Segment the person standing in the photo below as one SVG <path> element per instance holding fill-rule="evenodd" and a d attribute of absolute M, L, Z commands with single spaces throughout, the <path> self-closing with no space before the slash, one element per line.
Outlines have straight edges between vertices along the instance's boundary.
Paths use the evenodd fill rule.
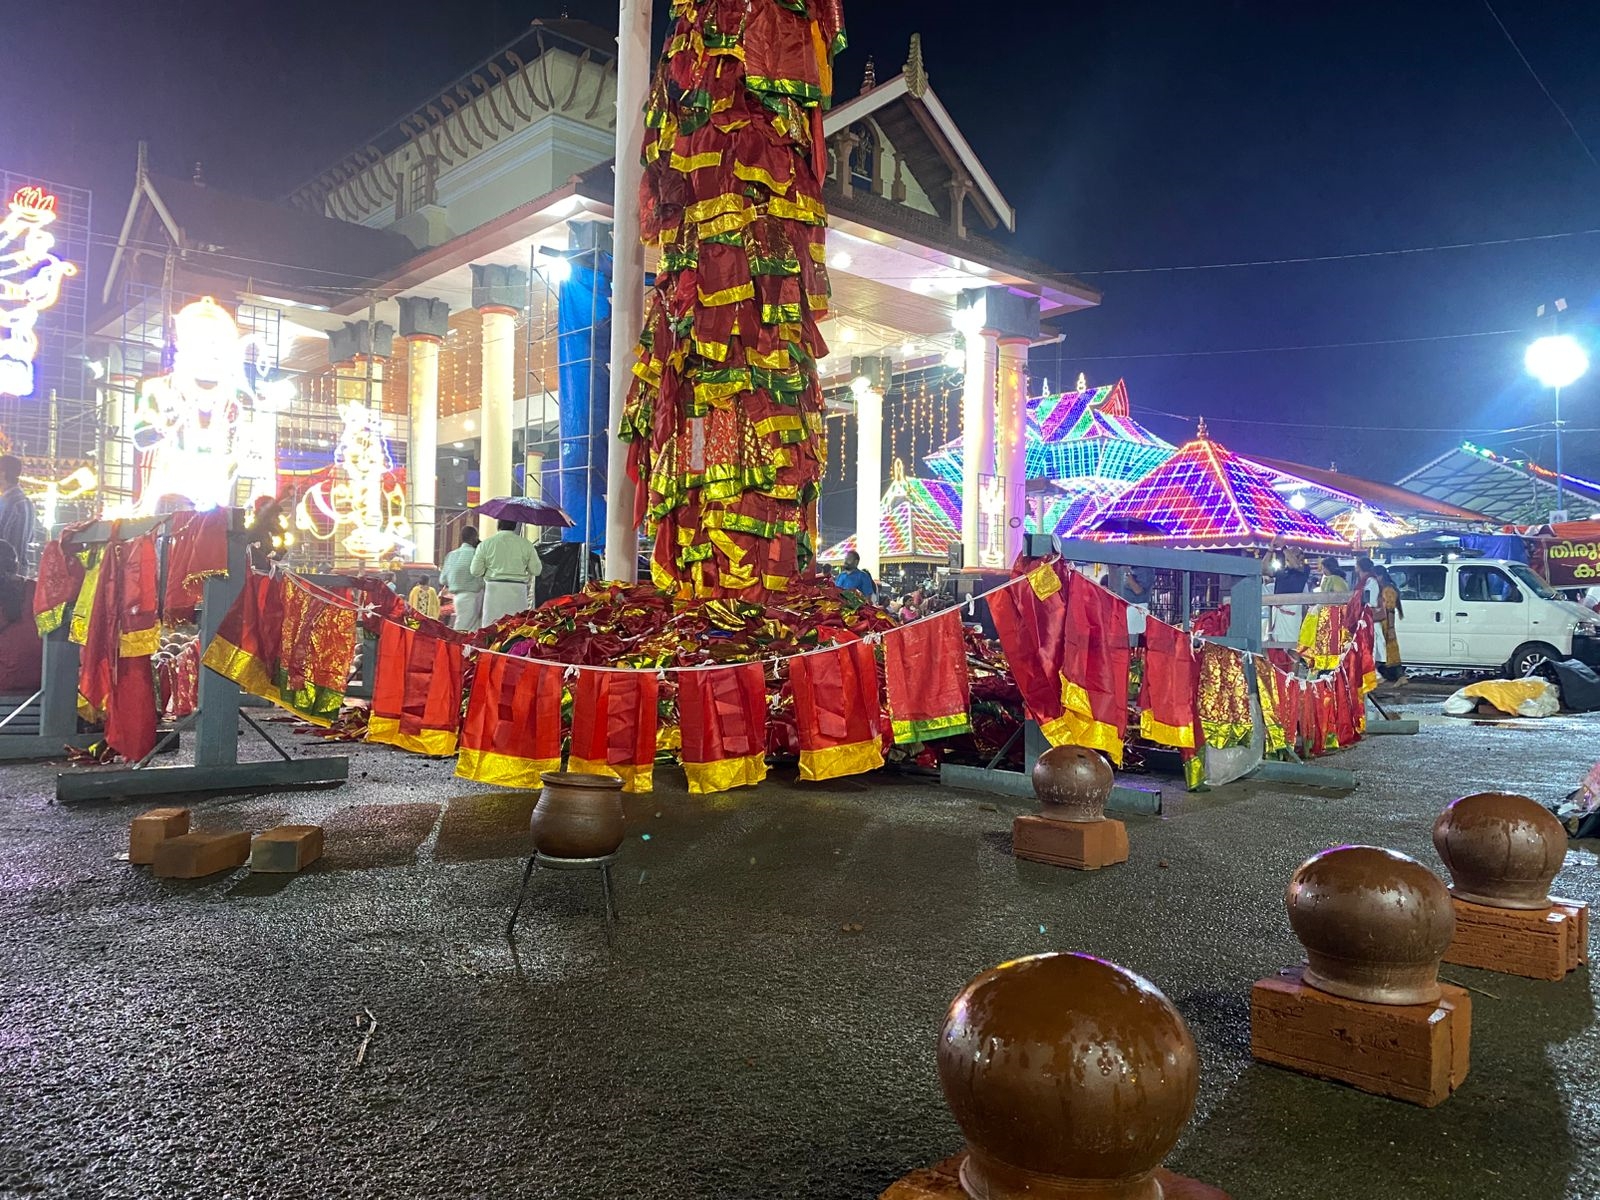
<path fill-rule="evenodd" d="M 1403 607 L 1397 586 L 1385 568 L 1366 557 L 1356 559 L 1358 574 L 1357 584 L 1373 614 L 1383 638 L 1382 660 L 1377 664 L 1379 674 L 1390 683 L 1405 683 L 1406 677 L 1399 650 L 1396 628 L 1396 619 L 1403 619 Z"/>
<path fill-rule="evenodd" d="M 34 537 L 36 518 L 32 503 L 21 489 L 22 462 L 16 455 L 0 455 L 0 542 L 8 542 L 15 551 L 20 572 L 26 574 L 30 560 L 30 547 Z"/>
<path fill-rule="evenodd" d="M 27 695 L 39 689 L 42 666 L 42 641 L 34 622 L 33 605 L 34 581 L 19 575 L 16 552 L 8 542 L 0 540 L 0 695 Z"/>
<path fill-rule="evenodd" d="M 409 593 L 408 602 L 412 608 L 427 617 L 438 620 L 440 612 L 440 593 L 431 585 L 431 577 L 424 575 Z"/>
<path fill-rule="evenodd" d="M 1323 593 L 1346 593 L 1350 591 L 1349 584 L 1344 575 L 1340 563 L 1336 558 L 1329 556 L 1321 559 L 1322 578 L 1317 590 Z"/>
<path fill-rule="evenodd" d="M 875 597 L 876 584 L 869 572 L 861 568 L 859 554 L 851 550 L 845 557 L 843 570 L 838 573 L 834 580 L 835 586 L 840 590 L 854 590 L 870 601 Z"/>
<path fill-rule="evenodd" d="M 460 545 L 446 556 L 441 569 L 441 584 L 452 597 L 455 611 L 454 628 L 460 631 L 471 632 L 479 628 L 481 621 L 484 581 L 472 573 L 472 564 L 481 539 L 476 527 L 469 526 L 462 532 Z"/>
<path fill-rule="evenodd" d="M 533 544 L 519 534 L 517 521 L 502 519 L 497 522 L 497 532 L 480 544 L 472 560 L 471 573 L 484 581 L 482 625 L 488 626 L 508 615 L 526 610 L 529 604 L 529 591 L 533 578 L 541 570 L 541 559 Z"/>

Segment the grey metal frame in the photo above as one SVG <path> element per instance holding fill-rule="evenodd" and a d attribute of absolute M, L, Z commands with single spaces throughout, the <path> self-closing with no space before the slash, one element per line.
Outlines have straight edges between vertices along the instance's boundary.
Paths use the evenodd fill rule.
<path fill-rule="evenodd" d="M 616 852 L 602 857 L 572 859 L 547 856 L 536 851 L 528 860 L 516 902 L 506 925 L 505 936 L 509 939 L 514 936 L 514 930 L 532 876 L 536 867 L 562 871 L 579 870 L 596 870 L 600 873 L 605 917 L 604 927 L 608 946 L 612 941 L 612 927 L 616 918 L 610 874 L 610 869 L 619 856 Z"/>

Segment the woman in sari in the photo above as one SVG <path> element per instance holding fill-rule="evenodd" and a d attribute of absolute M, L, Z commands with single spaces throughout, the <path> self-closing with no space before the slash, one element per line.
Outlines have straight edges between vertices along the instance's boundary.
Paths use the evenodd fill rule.
<path fill-rule="evenodd" d="M 1403 618 L 1403 606 L 1400 599 L 1397 585 L 1384 567 L 1367 558 L 1359 558 L 1357 562 L 1358 572 L 1357 591 L 1367 591 L 1370 582 L 1376 599 L 1369 598 L 1368 603 L 1383 638 L 1382 660 L 1377 664 L 1379 674 L 1390 683 L 1404 682 L 1405 674 L 1401 660 L 1395 625 L 1397 619 Z"/>

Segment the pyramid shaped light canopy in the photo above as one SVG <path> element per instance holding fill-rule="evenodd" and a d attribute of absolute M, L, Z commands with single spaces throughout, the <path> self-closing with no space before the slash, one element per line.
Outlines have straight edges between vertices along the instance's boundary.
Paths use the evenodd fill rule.
<path fill-rule="evenodd" d="M 1276 489 L 1274 476 L 1209 439 L 1203 420 L 1195 437 L 1158 468 L 1080 523 L 1073 535 L 1089 540 L 1154 544 L 1187 549 L 1255 548 L 1280 544 L 1347 552 L 1351 544 L 1330 526 L 1308 512 L 1293 508 Z"/>

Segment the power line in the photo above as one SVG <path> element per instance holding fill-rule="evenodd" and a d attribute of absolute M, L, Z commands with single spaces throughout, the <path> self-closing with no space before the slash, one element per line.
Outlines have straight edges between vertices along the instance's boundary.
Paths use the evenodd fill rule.
<path fill-rule="evenodd" d="M 1354 432 L 1416 433 L 1485 436 L 1499 436 L 1523 432 L 1531 427 L 1496 428 L 1385 426 L 1373 426 L 1365 424 L 1355 427 L 1348 423 L 1332 423 L 1298 422 L 1229 417 L 1214 417 L 1206 415 L 1206 424 L 1264 426 L 1294 429 L 1333 430 L 1348 434 Z M 1160 416 L 1172 419 L 1191 422 L 1198 420 L 1199 414 L 1178 413 L 1140 405 L 1140 413 Z M 1600 433 L 1600 429 L 1566 429 L 1570 433 Z M 1532 432 L 1527 437 L 1541 436 L 1538 432 Z"/>
<path fill-rule="evenodd" d="M 1547 100 L 1561 118 L 1592 164 L 1600 169 L 1600 163 L 1575 125 L 1564 109 L 1555 98 L 1519 46 L 1489 0 L 1483 0 L 1484 5 L 1514 52 Z"/>
<path fill-rule="evenodd" d="M 1237 355 L 1385 346 L 1504 336 L 1516 334 L 1525 334 L 1527 330 L 1515 328 L 1436 335 L 1327 343 L 1220 349 L 1092 355 L 1060 355 L 1059 361 L 1068 362 L 1109 361 L 1127 359 L 1150 359 Z"/>

